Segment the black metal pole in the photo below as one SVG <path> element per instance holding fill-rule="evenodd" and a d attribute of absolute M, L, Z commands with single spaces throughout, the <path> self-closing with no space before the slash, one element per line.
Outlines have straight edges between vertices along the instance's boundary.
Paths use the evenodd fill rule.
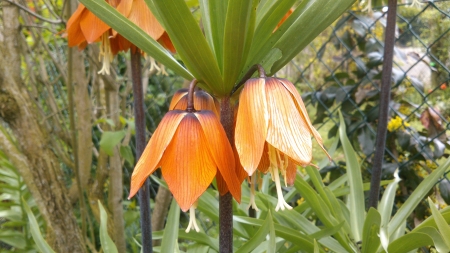
<path fill-rule="evenodd" d="M 391 91 L 393 56 L 395 40 L 396 14 L 397 4 L 397 0 L 389 0 L 388 3 L 387 22 L 385 34 L 385 39 L 383 63 L 380 98 L 380 102 L 378 124 L 376 142 L 376 147 L 373 165 L 369 199 L 369 207 L 377 208 L 378 204 L 380 190 L 380 186 L 382 167 L 385 150 L 387 127 L 389 112 L 389 106 Z"/>
<path fill-rule="evenodd" d="M 136 160 L 139 159 L 146 145 L 145 132 L 145 118 L 144 97 L 142 85 L 141 64 L 141 57 L 138 51 L 133 52 L 130 49 L 133 91 L 134 103 L 135 126 L 136 136 Z M 147 179 L 138 193 L 138 198 L 140 206 L 140 220 L 142 236 L 142 253 L 152 253 L 152 235 L 151 220 L 149 179 Z"/>

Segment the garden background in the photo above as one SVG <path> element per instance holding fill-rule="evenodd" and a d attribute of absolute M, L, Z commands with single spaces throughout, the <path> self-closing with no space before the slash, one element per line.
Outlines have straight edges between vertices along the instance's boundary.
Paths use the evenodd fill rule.
<path fill-rule="evenodd" d="M 33 233 L 41 233 L 52 247 L 100 253 L 102 208 L 97 204 L 102 202 L 107 214 L 107 230 L 120 252 L 139 252 L 140 239 L 139 212 L 136 198 L 128 200 L 130 178 L 135 162 L 135 133 L 133 117 L 133 100 L 129 54 L 119 54 L 114 61 L 111 75 L 98 75 L 101 65 L 98 60 L 99 48 L 97 44 L 90 45 L 83 51 L 68 47 L 64 26 L 70 15 L 64 12 L 66 5 L 76 8 L 77 1 L 45 0 L 24 1 L 2 0 L 0 4 L 1 24 L 0 45 L 2 72 L 0 82 L 0 252 L 31 252 L 38 247 Z M 298 88 L 314 124 L 324 138 L 326 147 L 334 151 L 332 164 L 319 152 L 313 152 L 325 184 L 330 184 L 346 173 L 346 162 L 337 137 L 339 127 L 339 109 L 343 115 L 349 139 L 358 156 L 364 182 L 370 181 L 376 134 L 386 13 L 383 6 L 376 6 L 369 12 L 356 3 L 275 76 L 290 79 Z M 397 169 L 401 180 L 396 191 L 393 213 L 403 204 L 420 182 L 441 165 L 449 155 L 449 142 L 447 131 L 449 127 L 450 105 L 447 101 L 450 97 L 450 1 L 433 1 L 418 5 L 398 4 L 390 116 L 383 172 L 383 180 L 392 180 Z M 168 109 L 171 97 L 177 89 L 187 86 L 187 82 L 149 57 L 145 57 L 142 69 L 145 99 L 147 135 L 148 139 Z M 218 236 L 217 214 L 204 206 L 196 213 L 204 235 L 178 233 L 181 250 L 207 252 L 214 249 L 210 241 Z M 170 192 L 161 186 L 160 174 L 151 177 L 152 231 L 161 231 L 169 217 L 177 215 L 167 213 L 172 201 Z M 450 175 L 448 170 L 428 194 L 443 209 L 450 203 Z M 425 198 L 408 218 L 407 227 L 411 230 L 432 214 Z M 298 207 L 306 200 L 291 187 L 285 187 L 291 206 Z M 215 190 L 208 191 L 203 204 L 217 205 Z M 200 20 L 200 12 L 195 1 L 188 1 L 194 16 Z M 36 218 L 37 227 L 29 223 L 28 205 Z M 179 222 L 180 228 L 185 228 L 189 219 L 182 212 Z M 244 190 L 242 208 L 235 207 L 238 213 L 245 216 L 245 194 Z M 273 190 L 267 179 L 262 192 L 268 193 Z M 245 243 L 247 239 L 235 239 L 235 248 Z M 19 34 L 7 34 L 17 26 Z M 238 228 L 240 238 L 248 236 Z M 80 245 L 86 245 L 86 249 L 77 250 Z M 155 232 L 155 240 L 163 235 Z M 73 87 L 69 85 L 69 80 L 75 80 Z M 299 173 L 307 174 L 303 168 Z"/>

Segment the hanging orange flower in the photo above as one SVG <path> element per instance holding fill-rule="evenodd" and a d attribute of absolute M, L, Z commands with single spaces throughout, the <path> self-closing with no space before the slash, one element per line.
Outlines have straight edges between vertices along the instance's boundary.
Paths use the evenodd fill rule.
<path fill-rule="evenodd" d="M 185 110 L 172 110 L 165 115 L 152 137 L 133 171 L 129 198 L 135 195 L 150 174 L 154 172 L 157 168 L 161 168 L 162 175 L 180 207 L 184 211 L 188 210 L 211 183 L 215 176 L 220 172 L 229 190 L 236 200 L 240 203 L 240 184 L 234 172 L 235 165 L 233 152 L 226 135 L 217 117 L 212 111 L 206 110 L 195 111 L 193 104 Z"/>
<path fill-rule="evenodd" d="M 280 209 L 291 208 L 283 199 L 279 175 L 279 171 L 285 178 L 285 184 L 292 184 L 295 179 L 297 165 L 303 166 L 311 165 L 312 155 L 312 147 L 311 134 L 315 137 L 321 148 L 327 153 L 323 146 L 321 136 L 312 125 L 303 102 L 294 85 L 287 80 L 269 77 L 251 78 L 246 82 L 241 94 L 236 126 L 235 139 L 236 148 L 242 165 L 250 176 L 258 169 L 264 173 L 269 171 L 276 184 L 278 199 L 276 210 Z"/>
<path fill-rule="evenodd" d="M 103 64 L 102 68 L 98 73 L 105 74 L 109 74 L 110 64 L 117 53 L 121 51 L 126 51 L 131 48 L 134 52 L 136 47 L 98 18 L 83 5 L 79 4 L 77 9 L 73 14 L 68 21 L 67 26 L 68 45 L 71 47 L 78 46 L 80 50 L 85 48 L 88 44 L 101 41 L 99 57 Z M 143 0 L 107 0 L 108 3 L 119 11 L 123 15 L 140 27 L 154 39 L 157 40 L 164 46 L 172 52 L 176 52 L 170 40 L 161 25 L 160 25 Z"/>

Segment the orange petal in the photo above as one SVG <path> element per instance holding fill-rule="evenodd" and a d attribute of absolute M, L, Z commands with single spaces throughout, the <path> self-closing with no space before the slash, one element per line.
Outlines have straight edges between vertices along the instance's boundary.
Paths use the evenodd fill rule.
<path fill-rule="evenodd" d="M 160 38 L 159 37 L 158 41 L 161 45 L 172 53 L 175 54 L 176 52 L 176 50 L 167 33 L 168 32 L 164 32 Z"/>
<path fill-rule="evenodd" d="M 268 122 L 267 105 L 265 90 L 265 82 L 264 78 L 254 78 L 247 81 L 241 93 L 238 112 L 236 121 L 235 138 L 235 144 L 242 165 L 249 175 L 252 175 L 255 170 L 256 170 L 261 158 L 267 133 Z"/>
<path fill-rule="evenodd" d="M 309 164 L 312 158 L 312 150 L 311 133 L 306 121 L 301 117 L 289 92 L 276 78 L 266 78 L 266 91 L 267 99 L 268 109 L 270 116 L 266 141 L 277 149 L 286 154 L 291 158 L 301 164 Z"/>
<path fill-rule="evenodd" d="M 179 109 L 181 110 L 185 110 L 187 105 L 187 100 L 186 100 L 184 108 L 182 107 L 178 107 L 178 104 L 180 100 L 186 96 L 187 96 L 188 90 L 189 89 L 183 88 L 178 90 L 177 90 L 174 94 L 171 101 L 169 106 L 169 110 Z"/>
<path fill-rule="evenodd" d="M 83 12 L 80 23 L 80 26 L 85 38 L 88 43 L 92 43 L 99 39 L 110 27 L 102 21 L 91 12 L 89 11 L 85 11 L 87 12 Z"/>
<path fill-rule="evenodd" d="M 72 15 L 70 18 L 67 23 L 67 31 L 68 43 L 69 47 L 72 47 L 80 44 L 86 40 L 82 31 L 80 27 L 80 22 L 82 15 L 83 11 L 86 9 L 84 5 L 80 4 L 79 4 L 77 9 Z"/>
<path fill-rule="evenodd" d="M 186 113 L 181 111 L 175 110 L 177 111 L 169 111 L 163 118 L 151 138 L 137 163 L 132 174 L 131 181 L 130 194 L 128 198 L 130 198 L 134 196 L 150 174 L 151 174 L 158 168 L 158 164 L 163 154 L 173 137 L 176 131 L 178 126 Z"/>
<path fill-rule="evenodd" d="M 209 150 L 217 166 L 231 193 L 238 202 L 240 202 L 241 194 L 241 185 L 235 173 L 235 162 L 233 152 L 230 144 L 227 138 L 227 136 L 222 126 L 214 113 L 206 110 L 202 110 L 194 113 L 201 124 L 204 133 L 206 137 Z"/>
<path fill-rule="evenodd" d="M 209 110 L 213 112 L 219 119 L 220 115 L 217 110 L 215 102 L 212 96 L 206 92 L 202 90 L 199 90 L 194 93 L 194 106 L 195 110 Z"/>
<path fill-rule="evenodd" d="M 322 149 L 326 154 L 330 160 L 332 159 L 326 150 L 323 145 L 323 141 L 321 136 L 314 127 L 311 122 L 307 112 L 306 108 L 300 95 L 295 87 L 289 80 L 285 79 L 279 79 L 279 80 L 285 87 L 290 93 L 293 98 L 295 102 L 296 106 L 304 120 L 306 121 L 310 131 Z"/>
<path fill-rule="evenodd" d="M 168 185 L 171 192 L 182 210 L 187 211 L 206 189 L 210 184 L 217 172 L 216 165 L 208 148 L 208 140 L 204 133 L 198 120 L 193 113 L 187 113 L 179 125 L 174 137 L 165 152 L 160 162 L 162 174 Z"/>
<path fill-rule="evenodd" d="M 297 165 L 294 160 L 290 159 L 289 159 L 287 168 L 286 169 L 286 184 L 291 186 L 292 185 L 294 184 L 297 171 Z"/>
<path fill-rule="evenodd" d="M 268 152 L 269 151 L 267 142 L 265 142 L 264 147 L 263 153 L 259 164 L 258 166 L 258 170 L 265 174 L 268 170 L 270 166 L 270 161 L 269 157 Z"/>
<path fill-rule="evenodd" d="M 136 24 L 154 39 L 157 40 L 163 35 L 164 31 L 163 27 L 161 26 L 144 1 L 145 0 L 134 0 L 133 5 L 129 14 L 128 19 Z"/>

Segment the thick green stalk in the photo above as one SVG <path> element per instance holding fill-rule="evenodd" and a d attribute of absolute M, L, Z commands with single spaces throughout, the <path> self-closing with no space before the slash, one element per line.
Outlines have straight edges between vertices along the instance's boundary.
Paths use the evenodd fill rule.
<path fill-rule="evenodd" d="M 136 132 L 136 161 L 139 159 L 146 145 L 145 134 L 145 120 L 144 97 L 142 85 L 141 70 L 141 57 L 138 51 L 133 53 L 130 49 L 131 59 L 131 65 L 133 89 L 134 103 L 135 126 Z M 147 179 L 141 188 L 138 193 L 138 198 L 140 205 L 140 218 L 142 238 L 142 253 L 152 253 L 152 240 L 151 217 L 150 203 L 149 180 Z"/>
<path fill-rule="evenodd" d="M 387 21 L 385 36 L 385 41 L 383 63 L 382 80 L 381 84 L 380 101 L 378 124 L 376 143 L 376 147 L 373 165 L 369 199 L 369 208 L 372 207 L 377 208 L 379 198 L 381 175 L 385 148 L 389 110 L 389 104 L 391 93 L 393 55 L 395 40 L 396 13 L 397 5 L 397 0 L 389 0 L 388 4 Z"/>
<path fill-rule="evenodd" d="M 219 197 L 219 247 L 221 253 L 231 253 L 233 250 L 233 222 L 232 218 L 233 214 L 232 205 L 232 196 L 229 192 L 224 195 Z M 234 131 L 233 127 L 234 119 L 234 108 L 231 102 L 229 96 L 221 99 L 220 103 L 221 109 L 221 115 L 220 120 L 223 127 L 227 135 L 229 141 L 232 146 L 234 145 Z"/>

